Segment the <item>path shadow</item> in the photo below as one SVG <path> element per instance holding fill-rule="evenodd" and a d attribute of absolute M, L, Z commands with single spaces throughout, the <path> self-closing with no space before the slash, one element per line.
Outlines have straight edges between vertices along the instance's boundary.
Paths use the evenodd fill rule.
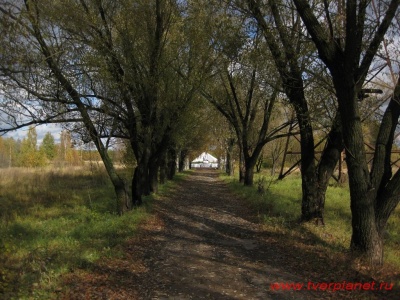
<path fill-rule="evenodd" d="M 249 294 L 254 299 L 329 299 L 333 296 L 332 292 L 308 290 L 304 288 L 300 291 L 280 291 L 271 289 L 271 283 L 301 283 L 342 282 L 343 268 L 335 260 L 319 254 L 305 252 L 304 247 L 291 240 L 283 243 L 280 234 L 263 231 L 254 214 L 244 203 L 230 192 L 226 185 L 218 179 L 219 173 L 213 170 L 196 170 L 179 185 L 170 198 L 157 201 L 156 209 L 166 225 L 166 230 L 158 232 L 148 232 L 157 243 L 157 251 L 160 255 L 160 260 L 149 258 L 149 270 L 159 270 L 161 274 L 158 280 L 154 280 L 154 285 L 158 287 L 155 291 L 154 299 L 175 299 L 180 295 L 197 295 L 198 299 L 206 295 L 213 299 L 248 299 Z M 319 274 L 309 274 L 306 268 L 299 271 L 299 265 L 305 264 L 305 260 L 320 266 L 327 266 L 336 273 L 322 278 Z M 379 294 L 368 291 L 335 292 L 335 296 L 350 299 L 361 296 L 365 298 L 378 296 L 393 297 L 395 293 Z M 354 275 L 345 277 L 346 282 L 369 282 L 372 278 L 365 277 L 354 271 Z M 245 289 L 246 295 L 235 294 L 226 285 L 235 286 Z M 292 257 L 297 248 L 298 253 L 297 257 Z M 169 274 L 172 276 L 167 281 L 164 277 Z M 286 254 L 287 247 L 291 247 L 291 251 Z"/>

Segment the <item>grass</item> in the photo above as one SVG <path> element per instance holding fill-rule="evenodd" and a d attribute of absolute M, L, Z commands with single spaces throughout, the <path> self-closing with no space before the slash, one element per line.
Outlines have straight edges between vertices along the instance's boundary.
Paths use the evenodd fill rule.
<path fill-rule="evenodd" d="M 95 170 L 87 168 L 72 168 L 68 169 L 3 169 L 0 175 L 0 256 L 0 298 L 9 299 L 55 299 L 55 292 L 59 287 L 59 276 L 78 269 L 89 269 L 93 262 L 101 258 L 117 257 L 123 255 L 117 246 L 134 235 L 139 223 L 149 215 L 149 205 L 130 212 L 121 217 L 115 213 L 115 199 L 112 187 L 104 170 L 99 168 Z"/>
<path fill-rule="evenodd" d="M 96 261 L 106 258 L 118 258 L 123 256 L 121 245 L 135 235 L 139 224 L 150 215 L 152 196 L 145 200 L 146 205 L 119 217 L 116 213 L 113 189 L 103 169 L 93 168 L 46 169 L 2 169 L 0 176 L 0 299 L 55 299 L 61 283 L 61 276 L 81 270 L 90 271 Z M 249 200 L 262 219 L 267 230 L 293 240 L 311 240 L 315 247 L 333 257 L 346 251 L 349 247 L 351 231 L 350 222 L 349 193 L 347 188 L 331 185 L 328 190 L 326 200 L 325 226 L 316 226 L 312 224 L 299 224 L 301 197 L 301 181 L 298 175 L 293 175 L 281 181 L 273 182 L 262 195 L 257 190 L 257 184 L 251 188 L 245 188 L 231 177 L 223 176 L 236 192 Z M 400 271 L 400 208 L 397 209 L 388 221 L 385 245 L 385 263 Z M 168 194 L 176 183 L 172 182 L 160 187 L 159 194 Z M 269 182 L 267 175 L 256 175 L 255 182 L 262 176 Z M 181 180 L 185 174 L 178 174 L 177 181 Z"/>
<path fill-rule="evenodd" d="M 236 180 L 238 179 L 222 175 L 222 178 L 229 183 L 232 188 L 236 193 L 249 200 L 251 204 L 257 211 L 259 216 L 263 221 L 267 230 L 278 233 L 282 233 L 294 239 L 303 239 L 312 240 L 311 244 L 315 244 L 332 255 L 348 251 L 351 237 L 351 222 L 350 199 L 349 191 L 348 187 L 339 186 L 332 182 L 328 189 L 326 194 L 325 215 L 325 226 L 317 226 L 311 223 L 299 224 L 301 205 L 301 179 L 299 174 L 292 175 L 280 181 L 276 181 L 264 174 L 255 174 L 254 187 L 245 187 Z M 386 230 L 384 258 L 386 267 L 394 268 L 396 272 L 400 272 L 400 207 L 397 207 L 388 222 Z M 264 177 L 267 188 L 262 195 L 257 188 L 257 184 Z"/>

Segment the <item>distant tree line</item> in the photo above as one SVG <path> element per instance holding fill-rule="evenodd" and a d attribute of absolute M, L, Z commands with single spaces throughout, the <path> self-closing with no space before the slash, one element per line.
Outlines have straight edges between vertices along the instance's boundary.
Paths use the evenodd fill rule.
<path fill-rule="evenodd" d="M 25 167 L 30 168 L 39 167 L 43 167 L 51 165 L 59 167 L 68 166 L 80 166 L 87 162 L 100 162 L 101 158 L 98 152 L 94 149 L 80 149 L 76 147 L 71 136 L 70 132 L 65 130 L 60 133 L 60 142 L 56 143 L 53 135 L 49 132 L 45 134 L 41 143 L 39 145 L 37 138 L 37 133 L 35 127 L 30 127 L 26 136 L 21 140 L 19 139 L 0 137 L 0 168 L 11 167 Z M 123 162 L 125 153 L 123 149 L 109 150 L 111 157 L 115 158 L 118 162 Z"/>

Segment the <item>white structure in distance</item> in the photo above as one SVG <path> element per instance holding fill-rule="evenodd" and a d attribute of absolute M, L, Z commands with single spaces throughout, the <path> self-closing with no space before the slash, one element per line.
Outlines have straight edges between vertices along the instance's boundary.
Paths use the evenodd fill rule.
<path fill-rule="evenodd" d="M 201 155 L 194 159 L 191 163 L 191 168 L 218 168 L 218 159 L 206 152 L 203 152 Z"/>

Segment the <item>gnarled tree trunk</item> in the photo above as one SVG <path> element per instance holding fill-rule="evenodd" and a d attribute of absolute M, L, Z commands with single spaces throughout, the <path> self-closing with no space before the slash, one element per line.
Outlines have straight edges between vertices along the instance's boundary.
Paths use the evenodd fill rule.
<path fill-rule="evenodd" d="M 226 161 L 225 170 L 227 175 L 232 176 L 233 174 L 233 164 L 232 160 L 233 148 L 235 143 L 235 139 L 234 138 L 230 138 L 228 141 L 228 144 L 226 150 Z"/>
<path fill-rule="evenodd" d="M 318 165 L 317 174 L 318 185 L 317 194 L 318 215 L 317 218 L 324 224 L 324 218 L 325 197 L 330 178 L 332 177 L 335 168 L 340 158 L 342 152 L 344 148 L 340 115 L 341 114 L 337 113 L 334 120 L 330 131 L 327 138 L 327 142 L 325 148 L 322 153 L 320 161 Z"/>
<path fill-rule="evenodd" d="M 358 106 L 358 91 L 352 84 L 352 78 L 346 78 L 341 71 L 342 78 L 338 79 L 338 75 L 334 76 L 334 80 L 335 88 L 338 94 L 339 107 L 343 129 L 343 135 L 346 152 L 346 160 L 348 171 L 351 200 L 352 222 L 353 231 L 351 241 L 351 247 L 352 251 L 366 256 L 370 263 L 380 265 L 383 263 L 383 247 L 382 240 L 378 232 L 375 220 L 375 202 L 376 192 L 371 183 L 364 145 L 360 113 Z"/>

